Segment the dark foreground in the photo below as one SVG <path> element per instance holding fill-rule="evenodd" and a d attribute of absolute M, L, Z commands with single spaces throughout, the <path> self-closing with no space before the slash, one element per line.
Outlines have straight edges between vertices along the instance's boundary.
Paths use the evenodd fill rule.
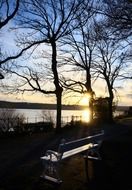
<path fill-rule="evenodd" d="M 89 161 L 89 173 L 90 181 L 88 182 L 86 178 L 85 172 L 84 161 L 82 155 L 75 156 L 69 159 L 62 162 L 61 166 L 60 171 L 63 181 L 62 185 L 57 187 L 52 184 L 45 183 L 40 177 L 42 170 L 42 164 L 40 160 L 40 156 L 42 156 L 47 149 L 56 149 L 59 143 L 62 138 L 66 138 L 67 140 L 76 139 L 89 134 L 90 133 L 89 129 L 85 128 L 75 128 L 71 130 L 66 130 L 61 133 L 62 134 L 56 135 L 52 133 L 35 134 L 12 138 L 0 139 L 0 190 L 45 190 L 52 189 L 69 190 L 67 189 L 76 190 L 83 190 L 90 189 L 88 190 L 99 189 L 106 189 L 123 188 L 126 190 L 132 189 L 132 181 L 131 177 L 132 165 L 132 127 L 129 123 L 129 127 L 126 125 L 122 126 L 118 125 L 110 126 L 106 129 L 106 135 L 103 142 L 100 150 L 102 157 L 102 161 L 94 162 Z"/>

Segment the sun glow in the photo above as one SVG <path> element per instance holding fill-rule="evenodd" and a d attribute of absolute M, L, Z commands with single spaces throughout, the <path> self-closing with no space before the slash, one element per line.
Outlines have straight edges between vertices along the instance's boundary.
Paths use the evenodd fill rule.
<path fill-rule="evenodd" d="M 85 97 L 83 97 L 80 102 L 81 105 L 88 105 L 89 103 L 89 99 Z"/>
<path fill-rule="evenodd" d="M 90 95 L 91 94 L 85 94 L 80 101 L 80 104 L 86 106 L 84 105 L 89 105 Z"/>
<path fill-rule="evenodd" d="M 83 109 L 82 116 L 82 121 L 87 123 L 90 122 L 90 110 L 89 109 L 85 109 L 84 111 Z"/>

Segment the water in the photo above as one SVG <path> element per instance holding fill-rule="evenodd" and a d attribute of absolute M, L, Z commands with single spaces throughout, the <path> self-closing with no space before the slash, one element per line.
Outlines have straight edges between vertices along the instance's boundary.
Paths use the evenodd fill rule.
<path fill-rule="evenodd" d="M 42 122 L 47 121 L 53 121 L 55 124 L 56 118 L 56 110 L 49 110 L 43 109 L 45 110 L 37 109 L 14 109 L 16 112 L 17 113 L 24 115 L 25 119 L 25 122 L 30 123 Z M 71 121 L 72 117 L 73 115 L 76 121 L 77 120 L 83 119 L 84 110 L 62 110 L 62 123 L 66 123 Z M 114 116 L 116 116 L 120 115 L 124 113 L 123 111 L 116 111 L 114 114 Z"/>
<path fill-rule="evenodd" d="M 17 112 L 24 115 L 25 117 L 27 122 L 31 122 L 31 123 L 43 121 L 50 121 L 52 120 L 55 124 L 56 116 L 56 110 L 47 110 L 31 109 L 16 109 L 16 113 Z M 70 122 L 72 117 L 72 116 L 81 117 L 82 115 L 83 110 L 62 110 L 62 122 Z"/>

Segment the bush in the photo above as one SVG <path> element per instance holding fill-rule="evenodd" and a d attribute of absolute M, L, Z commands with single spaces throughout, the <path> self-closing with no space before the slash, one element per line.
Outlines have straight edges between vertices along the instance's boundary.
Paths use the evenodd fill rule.
<path fill-rule="evenodd" d="M 42 132 L 46 132 L 54 130 L 53 129 L 53 123 L 51 122 L 39 122 L 37 123 L 29 123 L 25 124 L 25 128 L 24 126 L 26 132 L 31 133 Z"/>
<path fill-rule="evenodd" d="M 11 132 L 15 132 L 19 133 L 23 131 L 24 130 L 23 125 L 25 121 L 25 118 L 23 114 L 21 114 L 17 113 L 15 109 L 1 109 L 0 112 L 0 132 L 2 133 Z"/>
<path fill-rule="evenodd" d="M 43 119 L 45 122 L 51 123 L 55 123 L 55 118 L 54 113 L 55 112 L 51 111 L 42 110 L 41 113 L 41 115 L 40 115 Z"/>
<path fill-rule="evenodd" d="M 99 97 L 101 98 L 96 98 L 98 99 L 94 100 L 94 111 L 95 115 L 94 118 L 99 121 L 101 122 L 105 122 L 109 121 L 109 111 L 110 113 L 109 106 L 109 97 L 104 97 L 106 98 Z M 113 102 L 113 106 L 112 108 L 114 112 L 115 109 L 115 105 Z"/>

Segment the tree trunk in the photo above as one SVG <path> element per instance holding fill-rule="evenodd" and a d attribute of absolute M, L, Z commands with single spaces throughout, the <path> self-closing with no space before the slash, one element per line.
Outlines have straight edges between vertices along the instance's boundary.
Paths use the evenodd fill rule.
<path fill-rule="evenodd" d="M 59 82 L 59 78 L 57 68 L 57 54 L 56 43 L 55 38 L 52 38 L 51 42 L 52 50 L 52 70 L 54 77 L 55 92 L 56 96 L 57 103 L 56 124 L 56 131 L 57 133 L 60 132 L 61 128 L 61 114 L 62 100 L 61 102 L 62 98 L 62 95 L 63 89 L 60 85 Z"/>
<path fill-rule="evenodd" d="M 113 99 L 110 95 L 108 102 L 109 109 L 108 116 L 108 121 L 109 123 L 113 123 Z"/>
<path fill-rule="evenodd" d="M 90 95 L 89 105 L 90 113 L 90 122 L 94 121 L 93 120 L 93 92 L 91 92 Z"/>
<path fill-rule="evenodd" d="M 90 116 L 89 115 L 90 119 L 90 122 L 94 121 L 93 120 L 93 92 L 91 86 L 91 75 L 89 74 L 89 70 L 87 73 L 86 80 L 86 86 L 87 92 L 90 96 L 89 102 Z"/>
<path fill-rule="evenodd" d="M 62 93 L 63 89 L 61 87 L 57 90 L 56 94 L 57 104 L 57 108 L 56 123 L 56 133 L 59 133 L 61 130 L 61 117 L 62 103 Z"/>
<path fill-rule="evenodd" d="M 114 97 L 112 88 L 110 84 L 108 84 L 109 97 L 108 104 L 109 108 L 108 113 L 108 121 L 109 123 L 113 123 L 113 99 Z"/>

